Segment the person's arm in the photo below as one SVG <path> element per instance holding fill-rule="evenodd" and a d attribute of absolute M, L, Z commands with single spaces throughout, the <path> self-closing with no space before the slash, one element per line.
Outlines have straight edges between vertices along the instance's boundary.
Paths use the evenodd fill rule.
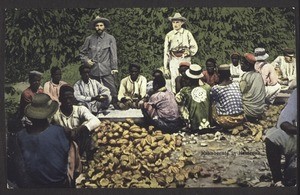
<path fill-rule="evenodd" d="M 282 124 L 281 122 L 280 128 L 288 134 L 291 135 L 297 135 L 298 129 L 297 131 L 297 126 L 294 125 L 289 122 L 283 122 Z"/>
<path fill-rule="evenodd" d="M 164 45 L 164 59 L 163 63 L 165 64 L 163 64 L 165 69 L 168 69 L 169 57 L 170 53 L 169 55 L 170 40 L 169 35 L 168 33 L 165 38 Z"/>
<path fill-rule="evenodd" d="M 190 56 L 194 56 L 197 52 L 198 51 L 198 47 L 197 43 L 194 38 L 191 32 L 189 31 L 188 32 L 189 49 L 189 54 Z"/>
<path fill-rule="evenodd" d="M 120 85 L 118 93 L 118 100 L 120 101 L 125 98 L 126 100 L 126 94 L 125 96 L 126 92 L 126 83 L 127 77 L 123 79 L 122 78 Z"/>
<path fill-rule="evenodd" d="M 96 86 L 97 86 L 99 96 L 100 99 L 98 100 L 97 98 L 97 101 L 101 100 L 100 101 L 104 100 L 100 98 L 102 96 L 103 96 L 108 99 L 109 102 L 111 102 L 112 98 L 111 93 L 109 89 L 109 88 L 106 87 L 100 83 L 98 81 L 94 80 Z"/>
<path fill-rule="evenodd" d="M 84 42 L 84 44 L 80 47 L 80 51 L 79 56 L 82 62 L 85 64 L 92 66 L 94 64 L 93 60 L 88 57 L 89 50 L 90 40 L 92 38 L 88 37 L 87 37 Z"/>
<path fill-rule="evenodd" d="M 111 68 L 112 70 L 116 70 L 117 72 L 118 68 L 117 52 L 117 47 L 115 38 L 112 36 L 110 44 L 111 58 L 110 57 L 111 63 Z"/>
<path fill-rule="evenodd" d="M 81 95 L 80 85 L 79 87 L 80 83 L 80 80 L 78 83 L 77 81 L 74 85 L 74 95 L 76 99 L 77 100 L 81 102 L 88 102 L 92 101 L 92 97 L 83 95 L 82 93 Z"/>
<path fill-rule="evenodd" d="M 86 127 L 89 131 L 93 130 L 99 126 L 101 122 L 100 121 L 97 117 L 92 114 L 86 107 L 82 106 L 81 106 L 77 109 L 79 109 L 79 116 L 82 121 L 84 121 L 84 123 L 82 125 Z M 83 128 L 82 126 L 81 128 Z"/>

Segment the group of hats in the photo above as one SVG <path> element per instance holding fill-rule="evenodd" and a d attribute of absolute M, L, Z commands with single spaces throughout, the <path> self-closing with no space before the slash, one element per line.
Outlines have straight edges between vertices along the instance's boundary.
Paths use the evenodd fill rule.
<path fill-rule="evenodd" d="M 106 18 L 98 16 L 96 16 L 96 18 L 92 20 L 89 24 L 89 27 L 92 29 L 94 29 L 95 25 L 96 24 L 100 22 L 104 23 L 105 27 L 105 28 L 109 28 L 110 24 L 110 21 Z M 176 20 L 180 20 L 184 22 L 188 20 L 184 17 L 180 15 L 182 14 L 178 13 L 175 13 L 173 17 L 169 17 L 167 18 L 171 21 Z"/>

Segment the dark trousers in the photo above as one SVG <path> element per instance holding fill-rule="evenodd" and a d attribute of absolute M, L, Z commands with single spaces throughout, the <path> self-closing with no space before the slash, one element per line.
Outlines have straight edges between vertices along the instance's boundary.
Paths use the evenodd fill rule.
<path fill-rule="evenodd" d="M 267 137 L 265 141 L 266 145 L 266 152 L 267 158 L 271 172 L 273 179 L 274 183 L 279 182 L 277 181 L 282 181 L 281 164 L 281 150 L 280 146 L 277 145 L 272 142 L 271 142 Z"/>
<path fill-rule="evenodd" d="M 117 93 L 117 88 L 115 80 L 113 75 L 109 74 L 111 75 L 101 76 L 102 77 L 98 76 L 94 76 L 90 75 L 90 78 L 94 79 L 98 81 L 108 88 L 110 89 L 111 95 L 113 98 L 113 100 L 116 96 L 117 98 L 118 91 Z"/>

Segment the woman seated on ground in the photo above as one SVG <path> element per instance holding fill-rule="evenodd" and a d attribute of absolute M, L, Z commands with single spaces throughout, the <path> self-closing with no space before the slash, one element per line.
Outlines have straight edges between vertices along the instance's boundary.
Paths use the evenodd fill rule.
<path fill-rule="evenodd" d="M 219 125 L 224 128 L 232 128 L 236 126 L 241 124 L 244 120 L 244 116 L 242 100 L 242 95 L 240 91 L 239 83 L 236 82 L 232 82 L 230 72 L 230 65 L 224 64 L 219 66 L 218 71 L 219 69 L 219 84 L 212 87 L 210 92 L 212 104 L 212 117 L 215 122 Z"/>
<path fill-rule="evenodd" d="M 165 88 L 166 82 L 163 76 L 156 76 L 153 81 L 153 89 L 154 93 L 150 96 L 149 101 L 143 104 L 142 110 L 146 123 L 152 125 L 166 133 L 172 133 L 176 132 L 181 128 L 183 123 L 179 117 L 178 105 L 176 103 L 174 94 Z"/>

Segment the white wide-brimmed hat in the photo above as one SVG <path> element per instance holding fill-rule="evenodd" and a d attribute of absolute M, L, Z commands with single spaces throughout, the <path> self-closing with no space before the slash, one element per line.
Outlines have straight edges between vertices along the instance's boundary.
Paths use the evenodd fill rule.
<path fill-rule="evenodd" d="M 59 103 L 58 102 L 51 99 L 49 95 L 42 93 L 41 94 L 37 94 L 33 96 L 32 102 L 25 107 L 24 112 L 25 116 L 29 117 L 27 118 L 40 119 L 44 119 L 52 117 L 55 114 L 59 107 Z"/>
<path fill-rule="evenodd" d="M 190 65 L 188 70 L 185 71 L 187 72 L 185 72 L 188 77 L 194 79 L 199 79 L 203 77 L 204 75 L 202 73 L 202 69 L 200 65 L 196 64 L 191 64 L 193 65 Z"/>
<path fill-rule="evenodd" d="M 178 13 L 175 13 L 173 17 L 168 17 L 169 21 L 176 20 L 181 20 L 185 22 L 186 21 L 188 20 L 184 17 L 180 15 L 182 14 Z"/>
<path fill-rule="evenodd" d="M 256 61 L 265 60 L 270 56 L 266 53 L 266 52 L 264 48 L 256 48 L 254 52 L 255 57 Z"/>

